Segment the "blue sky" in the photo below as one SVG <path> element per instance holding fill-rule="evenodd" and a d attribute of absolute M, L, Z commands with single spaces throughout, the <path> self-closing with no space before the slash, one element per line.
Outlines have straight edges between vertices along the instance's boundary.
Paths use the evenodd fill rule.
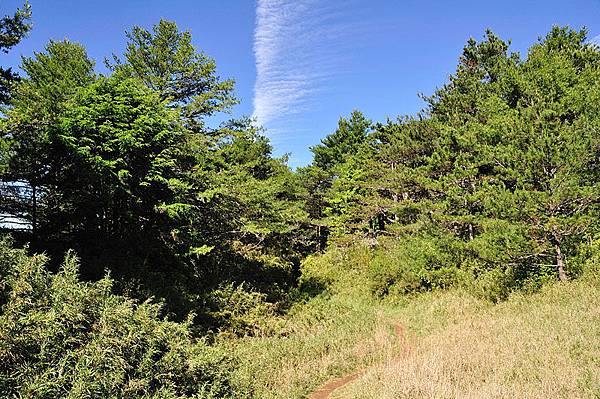
<path fill-rule="evenodd" d="M 502 1 L 332 0 L 114 0 L 92 1 L 70 0 L 30 0 L 34 14 L 34 29 L 29 37 L 0 61 L 2 65 L 18 66 L 20 57 L 42 49 L 47 40 L 68 38 L 85 45 L 91 57 L 97 60 L 97 70 L 103 71 L 102 59 L 124 48 L 124 32 L 134 25 L 149 27 L 161 18 L 174 19 L 182 29 L 191 29 L 195 45 L 217 61 L 219 76 L 236 79 L 236 95 L 242 102 L 233 109 L 233 116 L 252 115 L 265 126 L 278 155 L 291 152 L 290 165 L 295 167 L 309 163 L 311 158 L 309 147 L 336 128 L 338 118 L 358 108 L 376 122 L 416 112 L 424 106 L 417 94 L 431 94 L 453 71 L 464 43 L 470 37 L 480 38 L 487 27 L 502 37 L 512 41 L 512 49 L 522 53 L 554 24 L 588 28 L 590 37 L 600 36 L 600 0 L 544 1 Z M 0 14 L 9 13 L 22 2 L 18 0 L 0 0 Z"/>

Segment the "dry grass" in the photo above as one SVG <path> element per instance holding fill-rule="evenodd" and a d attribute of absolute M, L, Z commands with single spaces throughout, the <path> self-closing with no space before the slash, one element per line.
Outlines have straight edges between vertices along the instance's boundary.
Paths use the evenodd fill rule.
<path fill-rule="evenodd" d="M 306 398 L 309 393 L 331 379 L 362 370 L 366 371 L 360 378 L 334 392 L 333 398 L 545 398 L 600 398 L 600 282 L 590 278 L 563 284 L 554 284 L 533 295 L 513 295 L 508 301 L 495 305 L 458 290 L 424 293 L 411 298 L 400 296 L 380 302 L 372 298 L 366 273 L 369 256 L 367 251 L 358 250 L 354 252 L 333 251 L 305 262 L 302 276 L 328 282 L 325 292 L 295 307 L 283 318 L 285 334 L 274 337 L 256 337 L 222 341 L 239 361 L 235 379 L 240 388 L 240 397 L 268 398 Z M 402 350 L 393 332 L 397 322 L 403 324 L 411 349 L 409 354 Z"/>
<path fill-rule="evenodd" d="M 247 338 L 228 342 L 239 362 L 236 373 L 238 384 L 246 389 L 246 396 L 257 398 L 303 398 L 319 385 L 334 377 L 346 374 L 370 365 L 377 364 L 385 359 L 386 354 L 394 351 L 395 340 L 390 315 L 385 314 L 382 310 L 367 303 L 358 303 L 343 302 L 338 298 L 321 304 L 320 311 L 327 307 L 332 306 L 318 322 L 305 324 L 298 318 L 306 318 L 308 310 L 303 310 L 302 315 L 290 318 L 289 323 L 292 329 L 288 335 L 281 337 L 259 337 Z"/>
<path fill-rule="evenodd" d="M 293 308 L 285 318 L 282 328 L 285 332 L 282 336 L 268 337 L 251 337 L 221 342 L 238 360 L 235 379 L 244 396 L 263 399 L 276 398 L 305 398 L 311 391 L 332 378 L 344 375 L 384 361 L 388 353 L 394 352 L 395 345 L 393 308 L 372 299 L 363 273 L 369 253 L 353 253 L 351 257 L 341 252 L 331 252 L 305 262 L 303 271 L 305 278 L 335 280 L 335 284 L 329 284 L 327 291 Z"/>
<path fill-rule="evenodd" d="M 403 307 L 398 316 L 412 332 L 412 350 L 408 355 L 388 361 L 369 369 L 362 378 L 336 392 L 334 398 L 587 398 L 600 397 L 600 289 L 595 283 L 580 281 L 546 287 L 541 293 L 528 296 L 515 295 L 508 301 L 496 306 L 485 305 L 458 293 L 433 294 L 415 301 L 411 306 Z"/>

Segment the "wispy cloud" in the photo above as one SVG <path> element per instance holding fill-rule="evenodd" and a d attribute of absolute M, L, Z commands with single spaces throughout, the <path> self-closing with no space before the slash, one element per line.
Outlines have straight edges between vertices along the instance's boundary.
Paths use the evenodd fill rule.
<path fill-rule="evenodd" d="M 346 2 L 333 2 L 326 0 L 257 0 L 254 40 L 254 51 L 257 75 L 254 90 L 253 115 L 260 124 L 270 128 L 271 136 L 275 132 L 283 133 L 281 127 L 275 127 L 277 120 L 294 118 L 312 106 L 310 102 L 316 92 L 327 88 L 328 83 L 337 73 L 343 73 L 344 60 L 348 53 L 348 38 L 357 34 L 360 29 L 345 12 L 352 7 Z"/>

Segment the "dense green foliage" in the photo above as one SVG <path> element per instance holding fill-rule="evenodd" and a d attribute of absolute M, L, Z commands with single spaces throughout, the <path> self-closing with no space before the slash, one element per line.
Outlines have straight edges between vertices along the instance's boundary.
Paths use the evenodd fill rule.
<path fill-rule="evenodd" d="M 2 273 L 0 327 L 0 395 L 6 397 L 56 398 L 60 397 L 79 398 L 215 398 L 234 397 L 228 374 L 232 364 L 225 354 L 207 346 L 204 341 L 194 339 L 191 330 L 191 319 L 181 324 L 161 319 L 161 306 L 149 301 L 138 303 L 124 297 L 112 294 L 112 280 L 106 276 L 94 283 L 79 282 L 77 259 L 69 253 L 57 274 L 49 273 L 44 266 L 46 259 L 42 256 L 28 257 L 23 250 L 12 250 L 4 240 L 0 245 L 0 269 Z"/>
<path fill-rule="evenodd" d="M 98 280 L 109 267 L 123 291 L 143 298 L 151 294 L 166 299 L 168 308 L 182 317 L 206 302 L 205 294 L 223 284 L 244 282 L 275 297 L 281 296 L 281 288 L 292 284 L 301 256 L 312 247 L 302 236 L 306 217 L 300 202 L 302 192 L 295 176 L 282 160 L 271 157 L 271 146 L 249 119 L 233 120 L 215 128 L 206 125 L 205 118 L 228 108 L 235 102 L 232 94 L 233 82 L 217 78 L 215 62 L 192 47 L 190 32 L 179 32 L 174 22 L 162 21 L 150 32 L 136 26 L 130 34 L 123 62 L 116 55 L 110 76 L 97 76 L 83 46 L 66 41 L 49 43 L 44 51 L 23 60 L 22 68 L 26 74 L 13 91 L 13 100 L 6 114 L 2 174 L 2 214 L 11 216 L 10 225 L 22 228 L 14 232 L 20 241 L 29 242 L 32 250 L 49 253 L 54 269 L 66 250 L 74 249 L 82 260 L 82 277 Z"/>
<path fill-rule="evenodd" d="M 392 236 L 412 250 L 400 257 L 398 275 L 388 279 L 391 285 L 414 274 L 418 282 L 402 282 L 418 290 L 461 283 L 466 271 L 476 279 L 496 279 L 500 293 L 523 285 L 534 287 L 549 279 L 575 277 L 581 266 L 580 252 L 598 232 L 598 145 L 599 109 L 598 94 L 600 53 L 595 45 L 586 43 L 585 32 L 555 27 L 546 37 L 532 47 L 525 58 L 508 51 L 508 45 L 489 31 L 481 43 L 471 39 L 466 45 L 456 72 L 448 83 L 427 99 L 428 107 L 418 116 L 378 125 L 358 150 L 349 151 L 325 197 L 332 227 L 344 233 L 367 234 L 371 237 Z M 315 150 L 315 166 L 319 167 L 322 149 Z M 327 142 L 335 143 L 336 131 Z M 445 278 L 431 278 L 432 273 Z"/>

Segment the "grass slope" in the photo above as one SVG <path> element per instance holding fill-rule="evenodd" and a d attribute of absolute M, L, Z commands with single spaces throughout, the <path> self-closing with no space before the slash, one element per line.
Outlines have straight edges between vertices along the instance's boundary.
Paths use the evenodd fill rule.
<path fill-rule="evenodd" d="M 309 260 L 304 264 L 303 279 L 305 284 L 326 287 L 322 292 L 293 307 L 288 315 L 275 321 L 281 334 L 222 340 L 222 344 L 239 360 L 235 380 L 242 396 L 258 398 L 303 398 L 328 380 L 360 370 L 366 371 L 361 378 L 334 392 L 332 398 L 559 398 L 600 397 L 600 283 L 590 277 L 571 282 L 551 284 L 534 294 L 512 294 L 508 300 L 495 305 L 475 297 L 464 290 L 435 291 L 412 296 L 391 296 L 384 300 L 374 300 L 368 271 L 371 258 L 369 250 L 358 247 L 347 251 L 335 250 Z M 394 332 L 396 322 L 404 326 L 410 347 L 407 354 Z"/>
<path fill-rule="evenodd" d="M 506 302 L 493 306 L 477 302 L 461 293 L 449 292 L 422 298 L 402 310 L 400 315 L 413 335 L 411 352 L 406 356 L 370 368 L 364 377 L 336 392 L 334 398 L 541 398 L 596 398 L 600 396 L 600 287 L 589 280 L 550 285 L 534 295 L 514 295 Z"/>
<path fill-rule="evenodd" d="M 281 334 L 250 337 L 238 339 L 224 339 L 220 344 L 233 351 L 234 357 L 238 359 L 236 378 L 240 390 L 246 397 L 263 398 L 303 398 L 319 385 L 330 379 L 385 360 L 388 353 L 393 352 L 396 342 L 393 330 L 393 308 L 382 304 L 372 298 L 362 272 L 366 254 L 360 252 L 349 254 L 338 251 L 332 251 L 325 255 L 310 259 L 304 264 L 303 279 L 305 285 L 315 285 L 328 286 L 324 291 L 294 306 L 285 318 L 276 321 Z"/>

